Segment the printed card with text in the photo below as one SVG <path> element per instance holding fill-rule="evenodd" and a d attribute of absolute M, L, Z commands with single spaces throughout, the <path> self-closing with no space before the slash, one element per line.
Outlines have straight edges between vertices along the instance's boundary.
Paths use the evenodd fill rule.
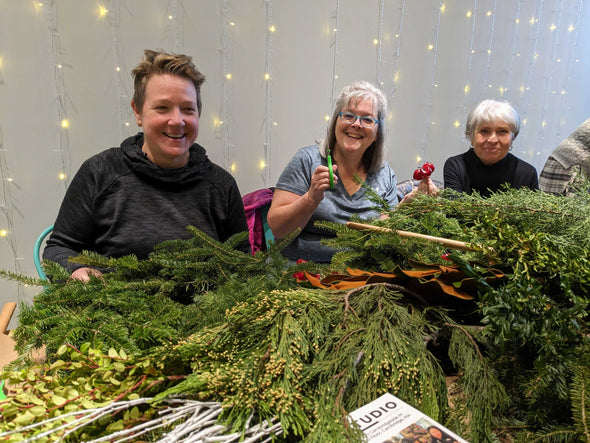
<path fill-rule="evenodd" d="M 350 413 L 350 417 L 361 429 L 367 437 L 369 443 L 469 443 L 418 410 L 389 393 L 387 393 L 372 402 Z"/>

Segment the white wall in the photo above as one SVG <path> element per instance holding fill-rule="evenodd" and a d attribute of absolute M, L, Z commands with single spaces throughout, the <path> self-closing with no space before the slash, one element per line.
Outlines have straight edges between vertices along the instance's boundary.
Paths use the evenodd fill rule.
<path fill-rule="evenodd" d="M 444 159 L 468 148 L 462 135 L 466 113 L 483 98 L 510 99 L 521 112 L 523 126 L 513 152 L 540 169 L 554 147 L 590 115 L 589 82 L 590 0 L 450 0 L 446 2 L 427 0 L 184 0 L 110 0 L 101 4 L 108 12 L 101 18 L 99 2 L 84 0 L 23 1 L 0 0 L 0 170 L 2 174 L 0 225 L 6 235 L 0 238 L 0 267 L 34 276 L 32 249 L 38 233 L 53 222 L 67 185 L 83 160 L 105 148 L 118 145 L 122 138 L 137 131 L 129 105 L 132 84 L 129 72 L 140 60 L 144 48 L 157 48 L 189 54 L 208 79 L 202 90 L 204 105 L 198 142 L 205 146 L 212 160 L 230 169 L 232 165 L 242 193 L 274 185 L 285 164 L 297 149 L 324 136 L 326 115 L 331 114 L 333 100 L 345 83 L 361 79 L 379 83 L 392 103 L 388 129 L 389 160 L 400 180 L 409 178 L 415 166 L 431 160 L 438 168 L 433 177 L 440 180 Z M 7 301 L 30 301 L 39 290 L 0 280 L 0 307 Z M 67 130 L 61 127 L 62 118 L 70 121 Z"/>

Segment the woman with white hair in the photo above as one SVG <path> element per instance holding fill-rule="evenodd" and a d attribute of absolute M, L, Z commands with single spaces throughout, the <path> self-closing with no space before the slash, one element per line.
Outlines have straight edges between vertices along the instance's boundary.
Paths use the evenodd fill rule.
<path fill-rule="evenodd" d="M 465 133 L 466 138 L 470 140 L 471 145 L 468 151 L 462 154 L 451 157 L 445 161 L 443 173 L 444 179 L 444 187 L 471 194 L 474 190 L 485 197 L 507 185 L 515 188 L 526 187 L 532 189 L 538 189 L 538 177 L 536 169 L 528 163 L 518 158 L 509 152 L 520 128 L 520 120 L 518 112 L 510 103 L 491 100 L 484 100 L 470 113 L 467 119 Z"/>
<path fill-rule="evenodd" d="M 310 260 L 317 263 L 330 262 L 335 251 L 321 243 L 321 239 L 334 236 L 332 232 L 314 226 L 317 220 L 346 223 L 354 213 L 365 219 L 376 218 L 380 215 L 375 209 L 375 204 L 369 200 L 366 191 L 361 182 L 365 183 L 393 207 L 398 204 L 395 173 L 384 159 L 385 118 L 387 111 L 386 98 L 379 89 L 367 82 L 355 82 L 345 87 L 338 98 L 327 131 L 327 136 L 320 144 L 301 148 L 290 161 L 282 173 L 275 188 L 273 200 L 266 218 L 275 238 L 283 238 L 299 228 L 301 234 L 282 252 L 288 259 L 295 261 L 299 259 Z"/>

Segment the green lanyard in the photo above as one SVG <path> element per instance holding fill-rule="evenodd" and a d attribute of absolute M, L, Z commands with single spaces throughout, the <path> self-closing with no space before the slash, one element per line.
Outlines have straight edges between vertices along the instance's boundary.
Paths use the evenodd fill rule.
<path fill-rule="evenodd" d="M 327 151 L 327 164 L 329 171 L 329 185 L 330 189 L 334 189 L 334 179 L 332 165 L 331 152 L 329 148 Z"/>

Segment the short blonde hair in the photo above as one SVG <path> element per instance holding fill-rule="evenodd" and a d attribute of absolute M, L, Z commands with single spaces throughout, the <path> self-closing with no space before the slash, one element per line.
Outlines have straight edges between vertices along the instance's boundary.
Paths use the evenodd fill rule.
<path fill-rule="evenodd" d="M 165 74 L 169 74 L 188 79 L 194 84 L 197 98 L 197 108 L 200 116 L 202 107 L 200 88 L 205 81 L 205 77 L 196 67 L 193 63 L 191 57 L 186 55 L 167 53 L 162 51 L 144 50 L 144 59 L 131 71 L 134 78 L 134 89 L 133 102 L 138 109 L 142 110 L 145 99 L 145 94 L 148 81 L 153 75 Z"/>

